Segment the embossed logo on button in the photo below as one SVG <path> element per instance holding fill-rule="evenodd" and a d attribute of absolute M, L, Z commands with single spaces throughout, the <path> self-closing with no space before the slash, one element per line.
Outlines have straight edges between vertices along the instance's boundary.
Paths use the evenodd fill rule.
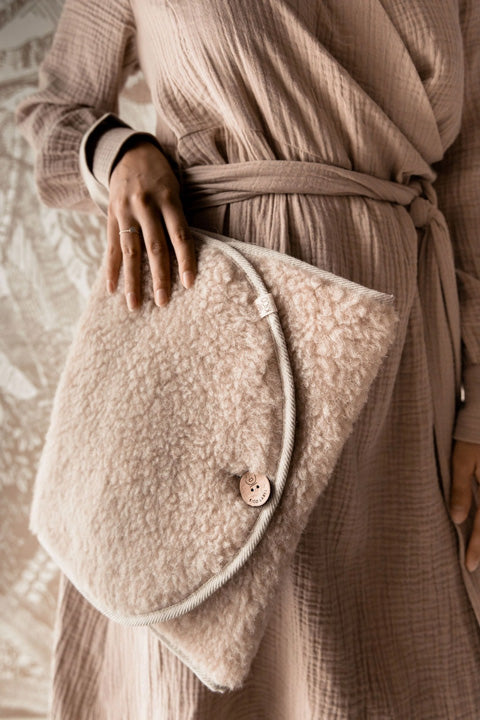
<path fill-rule="evenodd" d="M 239 487 L 242 498 L 249 506 L 261 506 L 268 500 L 271 490 L 270 482 L 267 476 L 263 474 L 258 474 L 251 472 L 246 472 L 240 479 Z"/>

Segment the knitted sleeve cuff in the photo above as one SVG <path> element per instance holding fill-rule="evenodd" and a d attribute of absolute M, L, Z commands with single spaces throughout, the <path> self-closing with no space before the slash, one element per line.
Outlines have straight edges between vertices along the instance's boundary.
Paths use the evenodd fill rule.
<path fill-rule="evenodd" d="M 463 383 L 465 394 L 465 399 L 457 413 L 453 436 L 454 439 L 480 444 L 480 364 L 475 364 L 465 368 L 463 372 Z"/>

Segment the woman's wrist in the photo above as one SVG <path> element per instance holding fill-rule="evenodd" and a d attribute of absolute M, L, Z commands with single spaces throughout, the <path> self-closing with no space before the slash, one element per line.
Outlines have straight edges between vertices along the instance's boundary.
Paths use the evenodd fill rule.
<path fill-rule="evenodd" d="M 113 169 L 127 151 L 137 143 L 148 141 L 156 146 L 162 152 L 162 148 L 155 135 L 141 130 L 136 130 L 114 116 L 109 116 L 94 129 L 87 142 L 87 163 L 93 176 L 102 186 L 108 190 L 111 176 Z"/>
<path fill-rule="evenodd" d="M 110 180 L 111 175 L 116 166 L 128 151 L 142 144 L 147 143 L 153 145 L 161 151 L 160 145 L 154 136 L 148 133 L 138 132 L 136 134 L 130 135 L 120 147 L 111 164 L 109 174 L 108 180 Z"/>

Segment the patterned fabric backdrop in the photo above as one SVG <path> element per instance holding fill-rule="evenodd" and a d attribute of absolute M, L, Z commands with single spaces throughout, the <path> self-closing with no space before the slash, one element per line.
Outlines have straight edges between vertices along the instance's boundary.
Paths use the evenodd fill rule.
<path fill-rule="evenodd" d="M 58 569 L 28 529 L 28 517 L 35 474 L 48 424 L 54 393 L 76 323 L 85 304 L 99 265 L 106 240 L 106 221 L 95 215 L 45 207 L 38 198 L 33 175 L 34 152 L 15 127 L 13 113 L 17 103 L 37 87 L 38 66 L 50 45 L 63 0 L 3 0 L 0 4 L 0 125 L 1 129 L 0 216 L 0 286 L 1 302 L 0 367 L 1 467 L 0 528 L 0 718 L 43 718 L 47 717 L 52 635 L 58 587 Z M 142 74 L 130 78 L 120 98 L 120 116 L 134 127 L 154 132 L 154 114 Z"/>

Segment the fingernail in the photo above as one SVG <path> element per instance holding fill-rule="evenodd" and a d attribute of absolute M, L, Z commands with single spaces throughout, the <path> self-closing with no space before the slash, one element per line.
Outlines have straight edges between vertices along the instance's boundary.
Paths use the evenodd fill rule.
<path fill-rule="evenodd" d="M 155 296 L 157 306 L 161 306 L 167 303 L 168 299 L 168 297 L 166 292 L 162 287 L 161 289 L 157 289 Z"/>
<path fill-rule="evenodd" d="M 127 301 L 128 307 L 130 311 L 135 309 L 136 305 L 136 296 L 134 292 L 129 292 L 127 295 Z"/>
<path fill-rule="evenodd" d="M 189 288 L 192 284 L 193 286 L 194 277 L 194 273 L 191 271 L 184 271 L 182 276 L 183 280 L 183 285 L 187 288 Z"/>
<path fill-rule="evenodd" d="M 479 564 L 479 560 L 477 560 L 472 563 L 471 561 L 468 565 L 467 563 L 467 569 L 470 571 L 468 572 L 473 572 L 477 569 Z"/>
<path fill-rule="evenodd" d="M 464 519 L 465 514 L 464 509 L 460 506 L 452 506 L 450 509 L 450 513 L 452 518 L 454 522 L 459 523 L 463 522 L 465 518 Z"/>
<path fill-rule="evenodd" d="M 109 294 L 113 294 L 115 289 L 114 286 L 113 281 L 109 280 L 107 284 L 107 291 Z"/>

